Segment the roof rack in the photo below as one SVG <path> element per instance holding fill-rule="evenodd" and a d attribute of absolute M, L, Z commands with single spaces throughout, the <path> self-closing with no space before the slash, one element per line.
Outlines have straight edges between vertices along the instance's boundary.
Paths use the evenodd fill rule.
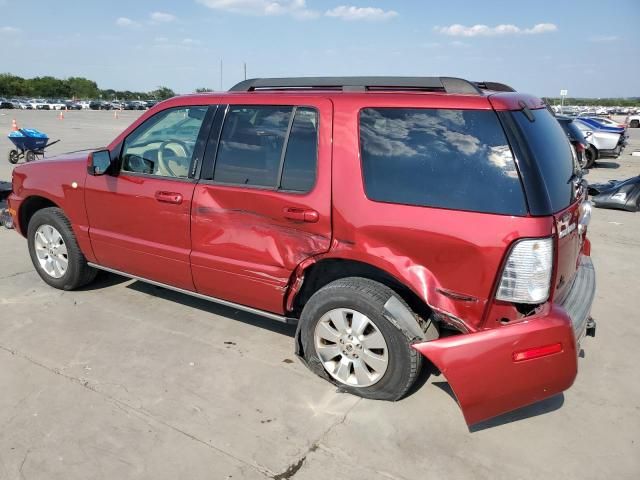
<path fill-rule="evenodd" d="M 497 82 L 472 82 L 463 79 L 451 77 L 410 77 L 359 76 L 355 77 L 299 77 L 277 78 L 256 78 L 243 81 L 232 87 L 229 91 L 242 92 L 249 92 L 261 90 L 316 90 L 361 91 L 390 90 L 406 90 L 478 95 L 482 94 L 482 90 L 514 91 L 511 87 Z"/>

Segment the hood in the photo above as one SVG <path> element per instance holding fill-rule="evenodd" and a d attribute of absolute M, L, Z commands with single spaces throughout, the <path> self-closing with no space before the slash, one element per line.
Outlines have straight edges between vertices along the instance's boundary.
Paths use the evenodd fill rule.
<path fill-rule="evenodd" d="M 38 162 L 49 161 L 68 161 L 81 160 L 86 161 L 89 154 L 101 148 L 100 147 L 88 149 L 69 152 L 56 155 L 50 157 L 46 157 Z"/>

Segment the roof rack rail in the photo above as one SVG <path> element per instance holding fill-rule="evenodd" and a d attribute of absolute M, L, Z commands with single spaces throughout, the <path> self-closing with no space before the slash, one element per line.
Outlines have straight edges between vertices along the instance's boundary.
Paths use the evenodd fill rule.
<path fill-rule="evenodd" d="M 489 81 L 483 81 L 481 82 L 473 82 L 477 87 L 483 90 L 489 90 L 499 92 L 513 92 L 517 91 L 508 85 L 502 83 Z"/>
<path fill-rule="evenodd" d="M 278 78 L 256 78 L 243 81 L 232 87 L 229 91 L 244 92 L 250 92 L 258 90 L 311 90 L 315 89 L 324 90 L 359 91 L 384 90 L 406 90 L 481 95 L 482 91 L 477 83 L 454 77 L 408 77 L 358 76 L 356 77 L 300 77 Z M 484 85 L 488 82 L 480 82 Z"/>

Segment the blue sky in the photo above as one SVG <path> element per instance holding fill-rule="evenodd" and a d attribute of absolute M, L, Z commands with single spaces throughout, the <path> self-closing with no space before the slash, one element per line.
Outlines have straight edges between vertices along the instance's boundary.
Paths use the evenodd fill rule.
<path fill-rule="evenodd" d="M 184 94 L 198 87 L 220 88 L 220 58 L 223 62 L 223 89 L 243 79 L 243 62 L 247 62 L 248 76 L 347 75 L 442 75 L 507 82 L 519 90 L 543 96 L 557 95 L 565 87 L 573 97 L 640 96 L 640 0 L 524 1 L 485 1 L 285 0 L 117 0 L 99 1 L 0 0 L 0 72 L 9 72 L 28 77 L 46 75 L 62 77 L 83 76 L 96 80 L 101 88 L 150 90 L 162 84 Z"/>

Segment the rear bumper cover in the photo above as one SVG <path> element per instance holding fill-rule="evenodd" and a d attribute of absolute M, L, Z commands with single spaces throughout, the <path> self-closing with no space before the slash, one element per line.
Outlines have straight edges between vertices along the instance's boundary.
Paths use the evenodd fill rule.
<path fill-rule="evenodd" d="M 578 343 L 586 330 L 591 306 L 595 291 L 595 273 L 589 257 L 583 257 L 573 286 L 562 304 L 546 304 L 542 311 L 522 322 L 479 332 L 443 338 L 433 341 L 417 343 L 412 346 L 432 362 L 444 375 L 455 394 L 468 426 L 501 414 L 539 401 L 564 391 L 571 386 L 577 374 Z M 537 358 L 521 361 L 514 361 L 514 353 L 557 344 L 561 345 L 560 351 Z"/>

